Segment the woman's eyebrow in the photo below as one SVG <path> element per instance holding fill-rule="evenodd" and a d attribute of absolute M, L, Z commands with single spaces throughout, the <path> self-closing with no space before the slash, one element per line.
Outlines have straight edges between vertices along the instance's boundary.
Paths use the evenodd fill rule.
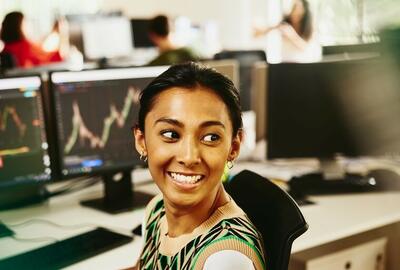
<path fill-rule="evenodd" d="M 220 126 L 224 129 L 225 129 L 225 125 L 222 122 L 218 121 L 206 121 L 204 122 L 199 126 L 203 128 L 206 127 L 213 126 L 217 125 L 215 126 Z"/>
<path fill-rule="evenodd" d="M 184 125 L 183 123 L 175 119 L 170 118 L 166 118 L 162 117 L 164 118 L 157 119 L 154 124 L 153 126 L 154 126 L 159 123 L 166 123 L 180 127 L 183 127 Z"/>
<path fill-rule="evenodd" d="M 162 117 L 164 118 L 157 119 L 154 124 L 153 126 L 154 126 L 159 123 L 165 123 L 180 127 L 183 127 L 184 125 L 183 123 L 175 119 L 171 118 L 166 118 Z M 222 122 L 218 121 L 210 120 L 211 121 L 206 121 L 201 123 L 200 126 L 202 128 L 212 126 L 219 126 L 225 129 L 225 125 Z"/>

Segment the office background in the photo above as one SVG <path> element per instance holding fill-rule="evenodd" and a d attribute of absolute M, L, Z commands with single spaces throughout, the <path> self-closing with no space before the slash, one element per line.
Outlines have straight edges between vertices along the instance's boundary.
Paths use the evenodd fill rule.
<path fill-rule="evenodd" d="M 136 0 L 132 1 L 124 0 L 113 1 L 109 0 L 84 0 L 80 1 L 74 0 L 63 1 L 41 0 L 36 1 L 26 0 L 3 0 L 0 7 L 0 18 L 12 10 L 21 10 L 31 20 L 35 33 L 48 33 L 55 18 L 60 15 L 73 14 L 90 14 L 102 12 L 121 11 L 128 17 L 151 17 L 162 12 L 171 16 L 186 16 L 195 23 L 201 23 L 207 21 L 215 21 L 219 26 L 223 45 L 227 47 L 233 47 L 254 46 L 254 41 L 251 37 L 251 28 L 252 24 L 273 25 L 281 20 L 281 10 L 287 10 L 290 6 L 290 0 L 277 1 L 269 0 L 224 0 L 214 1 L 210 0 L 200 1 L 186 1 L 182 0 L 160 1 L 155 0 L 143 1 Z M 366 0 L 349 1 L 345 0 L 309 0 L 319 37 L 323 45 L 327 45 L 353 43 L 361 38 L 373 41 L 373 35 L 383 27 L 394 24 L 399 23 L 400 6 L 396 0 L 384 0 L 380 1 Z"/>
<path fill-rule="evenodd" d="M 369 194 L 358 196 L 318 196 L 311 198 L 317 205 L 302 208 L 311 227 L 310 232 L 296 242 L 293 249 L 295 261 L 291 262 L 293 269 L 329 269 L 322 266 L 335 262 L 344 263 L 340 267 L 346 267 L 349 258 L 356 257 L 362 270 L 362 265 L 370 266 L 381 259 L 386 246 L 387 255 L 390 259 L 387 269 L 395 269 L 399 261 L 396 257 L 399 250 L 399 230 L 398 192 L 384 194 Z M 193 23 L 213 22 L 218 26 L 221 48 L 232 49 L 246 49 L 263 48 L 265 40 L 252 38 L 252 28 L 253 24 L 272 25 L 281 20 L 281 11 L 287 8 L 285 3 L 273 0 L 267 1 L 226 0 L 212 1 L 161 1 L 43 1 L 2 1 L 0 8 L 0 19 L 10 10 L 22 10 L 32 22 L 32 32 L 47 34 L 55 18 L 60 15 L 83 13 L 93 14 L 101 12 L 107 13 L 120 11 L 129 18 L 149 17 L 161 13 L 165 13 L 173 17 L 186 16 Z M 318 28 L 319 39 L 323 45 L 330 45 L 377 41 L 377 34 L 380 28 L 399 23 L 400 6 L 396 0 L 376 1 L 336 1 L 312 0 L 311 3 Z M 125 233 L 141 221 L 143 210 L 138 210 L 115 217 L 90 211 L 79 205 L 78 200 L 100 194 L 101 186 L 97 185 L 92 190 L 84 190 L 69 197 L 61 197 L 51 200 L 49 204 L 1 213 L 1 219 L 5 222 L 14 224 L 26 221 L 26 217 L 33 216 L 62 224 L 69 224 L 76 216 L 87 215 L 81 222 L 93 221 L 99 225 L 111 228 L 116 225 Z M 100 265 L 111 268 L 131 266 L 138 255 L 140 238 L 136 237 L 131 245 L 85 262 L 80 265 L 75 265 L 76 269 L 88 268 Z M 244 163 L 234 169 L 252 168 L 256 171 L 262 172 L 269 169 L 257 167 L 254 163 L 248 164 Z M 288 172 L 285 168 L 271 166 L 266 174 L 277 171 L 283 175 Z M 53 235 L 61 239 L 76 234 L 57 231 Z M 1 247 L 16 244 L 12 240 L 3 241 Z M 24 251 L 27 246 L 23 244 L 16 245 L 17 251 Z M 29 235 L 29 226 L 18 231 Z M 39 236 L 43 229 L 38 226 L 35 231 Z M 142 176 L 134 178 L 148 180 L 148 175 Z M 41 246 L 42 244 L 32 244 L 29 248 Z M 265 80 L 265 65 L 261 69 Z M 151 192 L 157 192 L 156 188 L 150 187 Z M 311 267 L 305 264 L 312 260 Z M 353 255 L 362 253 L 366 257 Z"/>

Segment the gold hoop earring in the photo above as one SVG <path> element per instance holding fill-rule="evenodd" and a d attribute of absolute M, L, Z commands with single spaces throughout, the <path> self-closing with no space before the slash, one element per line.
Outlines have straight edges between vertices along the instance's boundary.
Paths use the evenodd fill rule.
<path fill-rule="evenodd" d="M 139 158 L 141 158 L 139 159 L 145 162 L 147 162 L 148 158 L 147 159 L 147 155 L 145 155 L 144 151 L 141 151 L 140 156 Z"/>
<path fill-rule="evenodd" d="M 234 160 L 229 160 L 228 159 L 227 164 L 228 169 L 232 169 L 234 165 Z"/>

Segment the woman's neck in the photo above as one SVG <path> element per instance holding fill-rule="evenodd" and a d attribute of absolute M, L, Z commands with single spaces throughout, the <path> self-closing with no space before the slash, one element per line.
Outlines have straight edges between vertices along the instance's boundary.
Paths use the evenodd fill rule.
<path fill-rule="evenodd" d="M 226 192 L 221 184 L 215 192 L 209 197 L 214 199 L 208 199 L 192 207 L 188 208 L 182 208 L 176 207 L 166 202 L 165 203 L 166 217 L 168 225 L 168 237 L 177 237 L 186 234 L 190 233 L 210 217 L 214 213 L 216 209 L 230 201 Z"/>

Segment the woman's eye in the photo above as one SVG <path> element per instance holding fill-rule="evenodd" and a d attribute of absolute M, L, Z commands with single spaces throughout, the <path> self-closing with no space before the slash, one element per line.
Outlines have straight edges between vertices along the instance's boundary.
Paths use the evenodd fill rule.
<path fill-rule="evenodd" d="M 179 138 L 179 134 L 177 132 L 171 131 L 165 131 L 161 132 L 161 135 L 166 138 L 171 139 L 177 139 Z"/>
<path fill-rule="evenodd" d="M 203 141 L 208 142 L 214 142 L 220 139 L 220 136 L 216 134 L 209 134 L 203 137 Z"/>

